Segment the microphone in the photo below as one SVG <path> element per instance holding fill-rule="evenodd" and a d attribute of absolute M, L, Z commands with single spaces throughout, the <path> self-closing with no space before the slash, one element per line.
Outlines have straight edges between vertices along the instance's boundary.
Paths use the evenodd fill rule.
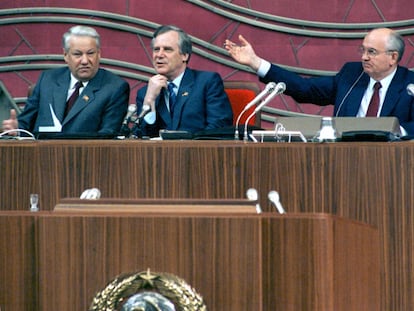
<path fill-rule="evenodd" d="M 338 106 L 338 109 L 335 115 L 335 117 L 339 117 L 338 116 L 346 99 L 364 74 L 364 73 L 363 69 L 362 71 L 358 77 L 354 82 L 350 88 L 349 88 L 347 92 L 343 98 L 341 102 Z"/>
<path fill-rule="evenodd" d="M 279 192 L 273 190 L 268 193 L 268 198 L 275 207 L 277 211 L 281 214 L 285 214 L 286 213 L 281 203 L 280 202 Z"/>
<path fill-rule="evenodd" d="M 101 191 L 97 188 L 90 188 L 92 189 L 87 189 L 81 194 L 80 199 L 86 199 L 91 200 L 100 199 L 101 195 Z"/>
<path fill-rule="evenodd" d="M 145 104 L 144 104 L 142 108 L 141 113 L 137 116 L 137 120 L 136 118 L 135 123 L 139 123 L 141 119 L 145 117 L 145 115 L 146 115 L 151 111 L 151 107 L 149 105 Z"/>
<path fill-rule="evenodd" d="M 128 110 L 123 122 L 123 125 L 127 125 L 130 121 L 130 119 L 135 112 L 136 112 L 136 107 L 137 109 L 136 105 L 129 105 L 128 108 Z"/>
<path fill-rule="evenodd" d="M 413 96 L 414 96 L 414 84 L 412 83 L 411 83 L 407 85 L 407 91 L 408 95 Z"/>
<path fill-rule="evenodd" d="M 131 121 L 131 118 L 136 111 L 136 105 L 128 105 L 128 110 L 124 119 L 122 125 L 120 132 L 121 135 L 125 135 L 126 136 L 128 135 L 130 130 L 128 125 Z"/>
<path fill-rule="evenodd" d="M 249 116 L 246 120 L 244 131 L 244 141 L 248 141 L 248 139 L 247 126 L 251 118 L 258 112 L 266 105 L 277 95 L 282 94 L 286 89 L 286 84 L 283 82 L 279 82 L 269 95 L 256 107 L 253 113 L 249 115 Z"/>
<path fill-rule="evenodd" d="M 276 82 L 271 82 L 266 85 L 265 89 L 260 92 L 255 98 L 246 105 L 238 116 L 238 117 L 235 124 L 235 139 L 238 140 L 239 138 L 239 133 L 238 128 L 240 120 L 243 114 L 249 109 L 253 106 L 257 104 L 265 95 L 269 94 L 274 90 L 276 86 Z"/>
<path fill-rule="evenodd" d="M 149 105 L 145 104 L 144 104 L 140 113 L 136 118 L 134 122 L 134 125 L 131 131 L 134 139 L 135 138 L 139 137 L 135 134 L 136 129 L 139 128 L 140 123 L 143 118 L 151 111 L 151 107 Z"/>
<path fill-rule="evenodd" d="M 253 188 L 249 188 L 246 192 L 246 197 L 247 195 L 248 200 L 252 201 L 258 201 L 258 194 L 257 190 Z M 259 203 L 257 202 L 256 205 L 256 211 L 258 214 L 262 213 L 262 210 Z"/>

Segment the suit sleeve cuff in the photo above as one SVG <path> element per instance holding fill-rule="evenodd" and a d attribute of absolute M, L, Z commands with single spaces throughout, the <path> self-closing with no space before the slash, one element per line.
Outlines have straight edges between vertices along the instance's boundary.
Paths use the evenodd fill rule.
<path fill-rule="evenodd" d="M 150 111 L 152 112 L 147 113 L 144 117 L 145 122 L 150 125 L 154 124 L 156 120 L 156 113 L 154 111 Z"/>

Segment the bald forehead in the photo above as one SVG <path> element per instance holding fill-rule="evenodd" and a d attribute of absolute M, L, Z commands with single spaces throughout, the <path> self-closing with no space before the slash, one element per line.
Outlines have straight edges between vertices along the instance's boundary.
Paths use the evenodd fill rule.
<path fill-rule="evenodd" d="M 386 28 L 382 28 L 378 29 L 375 29 L 369 32 L 366 36 L 366 38 L 372 38 L 378 40 L 382 40 L 386 41 L 389 37 L 392 32 L 394 32 L 390 29 Z"/>
<path fill-rule="evenodd" d="M 385 48 L 387 45 L 391 32 L 389 29 L 381 28 L 383 29 L 377 29 L 373 30 L 366 35 L 363 41 L 363 46 L 368 47 L 381 48 Z"/>

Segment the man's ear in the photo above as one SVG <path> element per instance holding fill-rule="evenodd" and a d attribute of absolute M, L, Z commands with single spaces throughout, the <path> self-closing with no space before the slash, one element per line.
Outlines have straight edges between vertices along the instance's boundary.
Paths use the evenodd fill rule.
<path fill-rule="evenodd" d="M 391 56 L 393 61 L 396 63 L 398 62 L 399 53 L 396 51 L 392 51 L 391 54 L 392 52 Z"/>
<path fill-rule="evenodd" d="M 63 51 L 63 56 L 66 63 L 67 63 L 68 54 L 65 50 L 64 48 Z"/>
<path fill-rule="evenodd" d="M 183 63 L 187 63 L 189 58 L 189 54 L 182 54 L 182 59 Z"/>

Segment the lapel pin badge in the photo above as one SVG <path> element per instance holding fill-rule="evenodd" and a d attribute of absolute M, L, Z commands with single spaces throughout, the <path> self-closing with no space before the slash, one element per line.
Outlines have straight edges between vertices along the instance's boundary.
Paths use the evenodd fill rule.
<path fill-rule="evenodd" d="M 89 97 L 86 95 L 84 95 L 83 98 L 84 101 L 88 102 L 89 101 Z"/>
<path fill-rule="evenodd" d="M 190 94 L 188 92 L 184 92 L 182 95 L 182 97 L 187 96 Z"/>

